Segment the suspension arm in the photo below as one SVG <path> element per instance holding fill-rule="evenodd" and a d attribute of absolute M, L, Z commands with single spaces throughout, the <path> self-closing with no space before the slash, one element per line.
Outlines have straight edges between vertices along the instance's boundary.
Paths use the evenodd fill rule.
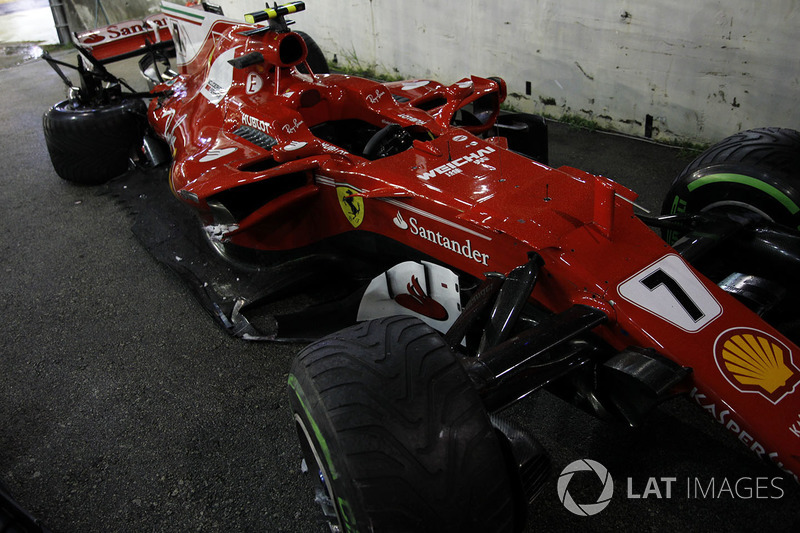
<path fill-rule="evenodd" d="M 516 335 L 481 354 L 477 357 L 465 359 L 466 370 L 475 384 L 488 410 L 492 412 L 505 408 L 521 398 L 546 385 L 555 379 L 586 363 L 600 350 L 596 344 L 577 338 L 607 321 L 606 314 L 594 308 L 582 305 L 576 305 L 561 313 L 553 315 L 539 324 Z"/>

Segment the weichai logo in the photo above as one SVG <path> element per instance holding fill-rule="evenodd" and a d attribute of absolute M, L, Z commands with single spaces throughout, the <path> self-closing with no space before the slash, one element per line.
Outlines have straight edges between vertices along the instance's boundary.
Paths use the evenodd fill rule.
<path fill-rule="evenodd" d="M 794 391 L 800 381 L 800 369 L 793 361 L 791 349 L 783 342 L 766 332 L 749 328 L 733 328 L 722 333 L 715 342 L 714 355 L 719 370 L 732 386 L 743 393 L 757 393 L 776 405 L 783 397 Z"/>
<path fill-rule="evenodd" d="M 467 155 L 453 160 L 429 171 L 417 175 L 418 179 L 427 180 L 439 175 L 450 176 L 461 172 L 460 167 L 468 163 L 481 164 L 489 160 L 488 155 L 496 151 L 492 148 L 488 146 L 478 150 Z"/>

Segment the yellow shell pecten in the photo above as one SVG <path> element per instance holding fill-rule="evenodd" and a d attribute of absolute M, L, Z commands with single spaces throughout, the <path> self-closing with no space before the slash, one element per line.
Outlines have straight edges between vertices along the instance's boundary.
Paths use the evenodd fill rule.
<path fill-rule="evenodd" d="M 722 355 L 727 369 L 740 384 L 758 386 L 764 389 L 769 393 L 773 393 L 780 387 L 785 385 L 787 381 L 793 374 L 792 370 L 785 364 L 783 349 L 779 346 L 765 337 L 748 334 L 742 334 L 733 336 L 724 343 Z"/>

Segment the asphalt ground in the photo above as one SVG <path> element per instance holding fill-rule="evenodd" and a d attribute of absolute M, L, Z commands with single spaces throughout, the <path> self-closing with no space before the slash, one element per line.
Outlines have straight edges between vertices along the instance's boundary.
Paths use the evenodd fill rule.
<path fill-rule="evenodd" d="M 0 303 L 3 315 L 0 348 L 0 480 L 24 507 L 55 532 L 223 531 L 307 532 L 323 530 L 307 476 L 300 473 L 301 459 L 286 396 L 287 370 L 300 346 L 251 343 L 228 336 L 202 309 L 182 280 L 151 257 L 132 234 L 130 213 L 101 189 L 74 186 L 59 179 L 49 163 L 41 127 L 42 112 L 64 96 L 64 87 L 43 61 L 36 60 L 0 70 L 0 159 L 3 171 L 0 180 Z M 598 421 L 543 392 L 514 406 L 505 414 L 533 431 L 552 455 L 554 473 L 531 509 L 530 531 L 616 531 L 632 529 L 643 531 L 800 531 L 800 489 L 759 460 L 699 407 L 682 398 L 661 407 L 642 428 L 634 430 Z M 657 210 L 669 182 L 692 157 L 676 149 L 629 138 L 550 124 L 551 164 L 573 166 L 609 176 L 640 192 L 640 204 Z M 555 486 L 558 475 L 571 461 L 590 458 L 607 467 L 614 482 L 613 498 L 606 509 L 591 518 L 574 516 L 560 503 Z M 599 481 L 584 476 L 574 478 L 569 490 L 580 503 L 595 501 L 600 493 Z"/>

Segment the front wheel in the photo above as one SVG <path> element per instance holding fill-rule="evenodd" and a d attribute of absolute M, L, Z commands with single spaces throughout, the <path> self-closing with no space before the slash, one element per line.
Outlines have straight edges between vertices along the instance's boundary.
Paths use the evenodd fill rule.
<path fill-rule="evenodd" d="M 697 213 L 703 211 L 747 211 L 763 219 L 789 227 L 795 230 L 800 229 L 800 131 L 772 127 L 747 130 L 729 137 L 714 145 L 700 155 L 674 180 L 662 206 L 662 214 Z M 680 235 L 671 230 L 666 235 L 666 240 L 672 244 Z"/>
<path fill-rule="evenodd" d="M 289 378 L 290 400 L 306 464 L 318 482 L 317 497 L 333 530 L 350 531 L 515 531 L 514 496 L 501 445 L 485 410 L 463 367 L 438 333 L 414 317 L 391 317 L 365 322 L 317 341 L 303 350 L 294 361 Z"/>

